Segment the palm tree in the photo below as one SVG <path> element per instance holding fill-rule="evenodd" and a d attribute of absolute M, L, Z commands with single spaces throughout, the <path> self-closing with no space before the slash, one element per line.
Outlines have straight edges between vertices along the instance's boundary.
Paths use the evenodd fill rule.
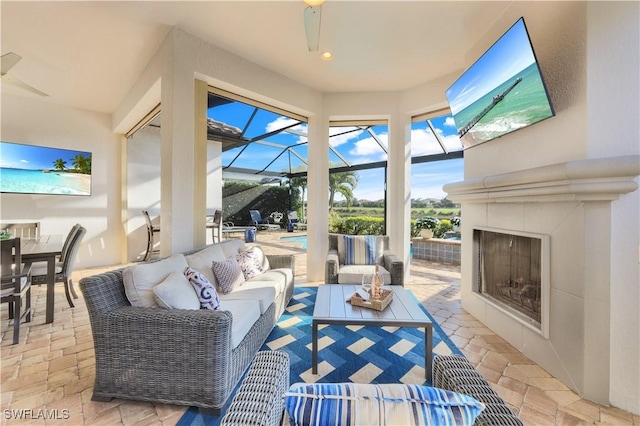
<path fill-rule="evenodd" d="M 305 195 L 307 184 L 307 176 L 300 176 L 298 177 L 292 177 L 290 180 L 290 185 L 292 189 L 296 194 L 300 189 L 301 211 L 301 215 L 300 220 L 304 222 L 306 217 L 305 208 Z"/>
<path fill-rule="evenodd" d="M 91 161 L 90 157 L 86 157 L 82 154 L 76 154 L 72 160 L 72 165 L 73 165 L 75 169 L 81 173 L 90 173 L 91 165 Z"/>
<path fill-rule="evenodd" d="M 53 163 L 55 169 L 60 171 L 64 170 L 66 165 L 66 161 L 62 159 L 56 159 Z"/>
<path fill-rule="evenodd" d="M 358 183 L 358 174 L 354 171 L 347 171 L 343 172 L 329 173 L 329 210 L 332 211 L 335 195 L 337 192 L 344 196 L 347 202 L 347 205 L 350 205 L 354 197 L 353 191 L 356 187 Z"/>

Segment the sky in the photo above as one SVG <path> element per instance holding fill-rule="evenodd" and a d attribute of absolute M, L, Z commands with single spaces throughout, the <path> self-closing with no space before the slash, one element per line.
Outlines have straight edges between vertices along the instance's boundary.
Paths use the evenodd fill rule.
<path fill-rule="evenodd" d="M 523 19 L 520 19 L 488 50 L 445 92 L 454 116 L 481 97 L 535 62 L 535 58 Z"/>
<path fill-rule="evenodd" d="M 232 165 L 234 167 L 280 172 L 291 167 L 294 171 L 304 167 L 304 163 L 293 154 L 284 151 L 286 147 L 291 147 L 299 155 L 306 160 L 308 156 L 306 141 L 307 125 L 291 118 L 260 109 L 251 120 L 253 107 L 236 101 L 209 109 L 209 117 L 215 120 L 235 127 L 240 131 L 245 128 L 245 138 L 253 138 L 295 124 L 291 129 L 293 133 L 285 132 L 262 139 L 266 145 L 251 143 L 243 150 L 239 148 L 223 152 L 222 166 Z M 388 130 L 386 125 L 372 126 L 373 135 L 365 129 L 354 127 L 330 127 L 330 146 L 351 165 L 356 165 L 387 160 L 387 154 L 380 144 L 386 148 L 388 141 Z M 446 183 L 463 180 L 463 159 L 426 163 L 412 166 L 412 198 L 433 198 L 440 199 L 446 196 L 441 187 Z M 382 168 L 366 171 L 359 171 L 359 182 L 354 192 L 357 199 L 376 200 L 384 197 L 384 174 Z M 425 121 L 413 123 L 411 132 L 412 156 L 442 153 L 440 146 Z M 430 120 L 449 151 L 458 151 L 462 149 L 453 118 L 449 115 Z M 329 151 L 330 164 L 345 165 L 337 154 Z M 342 199 L 337 195 L 336 200 Z"/>
<path fill-rule="evenodd" d="M 7 168 L 13 168 L 34 170 L 53 169 L 55 160 L 62 159 L 66 161 L 66 168 L 72 168 L 73 159 L 77 154 L 81 154 L 87 157 L 91 157 L 91 153 L 82 151 L 78 151 L 48 147 L 19 144 L 7 142 L 0 142 L 0 167 Z"/>

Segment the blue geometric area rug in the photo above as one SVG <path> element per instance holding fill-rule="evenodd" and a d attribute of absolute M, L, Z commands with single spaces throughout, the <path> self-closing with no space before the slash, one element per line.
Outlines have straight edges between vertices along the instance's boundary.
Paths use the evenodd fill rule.
<path fill-rule="evenodd" d="M 349 382 L 362 383 L 398 383 L 432 385 L 425 378 L 424 362 L 425 358 L 424 328 L 402 327 L 347 326 L 332 325 L 319 327 L 318 375 L 311 374 L 312 317 L 317 288 L 297 286 L 292 299 L 267 339 L 261 350 L 277 350 L 286 351 L 290 358 L 290 382 L 323 383 Z M 440 355 L 458 354 L 463 355 L 414 295 L 407 290 L 433 323 L 433 353 Z M 181 426 L 219 425 L 227 406 L 220 416 L 201 414 L 196 407 L 190 407 L 177 424 Z"/>

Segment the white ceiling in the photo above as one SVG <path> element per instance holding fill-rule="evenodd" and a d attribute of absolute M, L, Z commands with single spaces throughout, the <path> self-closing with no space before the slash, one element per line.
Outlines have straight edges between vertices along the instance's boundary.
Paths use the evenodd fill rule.
<path fill-rule="evenodd" d="M 8 74 L 50 94 L 49 101 L 84 109 L 109 113 L 115 110 L 172 27 L 176 26 L 201 39 L 322 92 L 349 92 L 402 90 L 462 69 L 466 66 L 464 55 L 511 3 L 495 1 L 352 1 L 328 0 L 323 5 L 319 50 L 332 50 L 336 59 L 326 62 L 321 60 L 318 52 L 308 52 L 303 23 L 303 12 L 306 6 L 302 0 L 278 1 L 109 1 L 31 2 L 2 0 L 0 4 L 1 22 L 1 53 L 14 52 L 24 57 Z M 28 96 L 36 96 L 2 83 L 2 92 Z"/>

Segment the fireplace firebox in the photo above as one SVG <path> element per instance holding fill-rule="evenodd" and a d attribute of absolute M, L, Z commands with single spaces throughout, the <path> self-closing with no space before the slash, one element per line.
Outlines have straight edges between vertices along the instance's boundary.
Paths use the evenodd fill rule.
<path fill-rule="evenodd" d="M 547 319 L 548 315 L 549 272 L 548 265 L 548 236 L 528 233 L 490 229 L 474 229 L 473 237 L 475 256 L 474 268 L 475 272 L 474 292 L 515 319 L 547 337 L 548 331 Z"/>

